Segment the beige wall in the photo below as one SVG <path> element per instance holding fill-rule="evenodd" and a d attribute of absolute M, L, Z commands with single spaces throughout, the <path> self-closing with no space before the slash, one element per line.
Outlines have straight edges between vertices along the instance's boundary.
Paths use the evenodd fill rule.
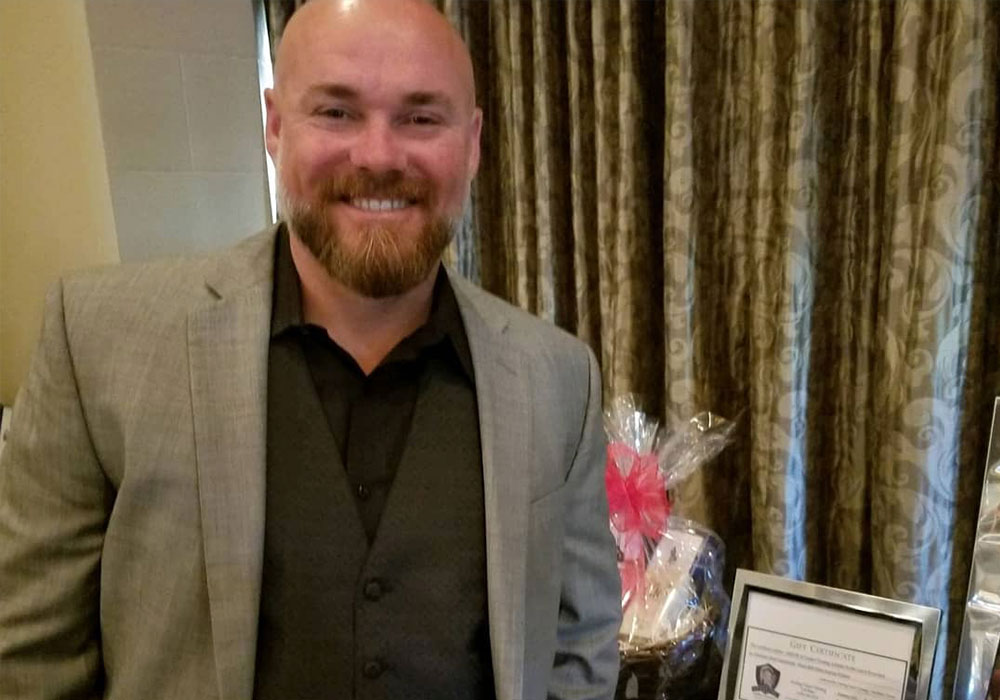
<path fill-rule="evenodd" d="M 83 2 L 60 0 L 0 0 L 0 401 L 10 405 L 23 378 L 38 335 L 45 289 L 62 273 L 71 269 L 118 261 L 118 253 L 85 12 Z"/>

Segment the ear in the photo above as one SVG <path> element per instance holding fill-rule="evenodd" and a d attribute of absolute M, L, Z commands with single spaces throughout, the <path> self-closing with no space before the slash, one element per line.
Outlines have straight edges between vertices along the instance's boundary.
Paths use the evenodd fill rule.
<path fill-rule="evenodd" d="M 474 111 L 472 121 L 470 125 L 470 145 L 467 175 L 470 180 L 476 175 L 480 161 L 480 140 L 482 125 L 483 113 L 481 108 L 476 107 Z"/>
<path fill-rule="evenodd" d="M 264 97 L 266 113 L 265 130 L 265 143 L 267 151 L 273 160 L 277 162 L 278 147 L 280 142 L 281 116 L 276 93 L 273 88 L 268 88 L 264 90 Z"/>

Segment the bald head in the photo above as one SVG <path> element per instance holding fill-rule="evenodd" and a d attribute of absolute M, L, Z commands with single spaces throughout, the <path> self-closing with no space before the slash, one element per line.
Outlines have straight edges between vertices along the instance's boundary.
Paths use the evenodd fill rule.
<path fill-rule="evenodd" d="M 444 16 L 425 0 L 310 0 L 292 15 L 284 30 L 277 52 L 275 71 L 275 88 L 279 92 L 301 86 L 301 77 L 318 58 L 335 50 L 354 55 L 356 48 L 371 48 L 373 39 L 377 39 L 380 46 L 393 49 L 378 58 L 385 60 L 397 59 L 402 64 L 429 57 L 438 69 L 451 73 L 460 92 L 461 107 L 469 112 L 475 108 L 475 88 L 471 58 L 462 38 Z"/>

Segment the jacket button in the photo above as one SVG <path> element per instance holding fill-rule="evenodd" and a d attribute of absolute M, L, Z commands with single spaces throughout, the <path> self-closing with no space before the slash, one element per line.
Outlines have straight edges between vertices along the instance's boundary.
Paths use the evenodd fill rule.
<path fill-rule="evenodd" d="M 379 581 L 375 579 L 369 579 L 364 586 L 363 593 L 366 599 L 370 601 L 377 601 L 383 596 L 383 588 Z"/>
<path fill-rule="evenodd" d="M 365 662 L 362 668 L 363 675 L 369 679 L 376 679 L 381 675 L 384 669 L 382 663 L 377 660 L 370 660 Z"/>
<path fill-rule="evenodd" d="M 358 484 L 356 491 L 357 496 L 360 500 L 365 501 L 371 496 L 371 492 L 369 487 L 364 484 Z"/>

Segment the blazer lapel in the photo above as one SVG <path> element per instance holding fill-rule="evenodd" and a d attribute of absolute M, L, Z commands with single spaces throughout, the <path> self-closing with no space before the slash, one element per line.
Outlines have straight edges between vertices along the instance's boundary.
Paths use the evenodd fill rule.
<path fill-rule="evenodd" d="M 506 337 L 507 319 L 490 310 L 475 297 L 483 293 L 469 288 L 467 283 L 448 270 L 465 325 L 474 367 L 480 426 L 485 494 L 488 606 L 491 647 L 498 700 L 514 700 L 523 696 L 525 608 L 529 482 L 529 465 L 533 441 L 530 390 L 521 351 Z"/>
<path fill-rule="evenodd" d="M 248 700 L 252 697 L 263 549 L 265 480 L 266 388 L 274 231 L 251 240 L 242 257 L 228 263 L 223 273 L 208 281 L 209 290 L 217 299 L 189 316 L 188 329 L 193 415 L 201 518 L 212 633 L 221 700 Z"/>

